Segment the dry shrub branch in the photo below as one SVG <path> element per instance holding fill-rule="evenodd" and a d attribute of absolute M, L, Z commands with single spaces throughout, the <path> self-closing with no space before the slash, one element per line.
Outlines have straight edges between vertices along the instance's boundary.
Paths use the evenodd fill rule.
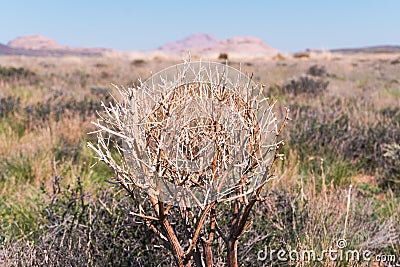
<path fill-rule="evenodd" d="M 132 215 L 143 221 L 159 238 L 164 246 L 171 251 L 178 266 L 213 266 L 216 252 L 224 249 L 225 265 L 238 266 L 237 248 L 240 237 L 251 227 L 250 213 L 256 202 L 263 201 L 263 188 L 274 177 L 271 170 L 276 159 L 280 157 L 279 150 L 284 144 L 279 137 L 288 119 L 288 109 L 283 120 L 279 121 L 274 111 L 274 103 L 264 96 L 263 88 L 256 85 L 250 77 L 226 65 L 206 62 L 186 62 L 161 71 L 134 88 L 119 89 L 113 103 L 104 104 L 96 125 L 97 144 L 88 144 L 96 153 L 99 160 L 109 166 L 114 172 L 114 182 L 120 185 L 137 204 L 132 210 Z M 224 209 L 230 209 L 230 218 L 224 218 Z"/>

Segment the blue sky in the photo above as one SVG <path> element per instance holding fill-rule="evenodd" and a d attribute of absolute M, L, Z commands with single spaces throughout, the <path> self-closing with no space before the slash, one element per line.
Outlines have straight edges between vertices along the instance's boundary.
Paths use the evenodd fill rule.
<path fill-rule="evenodd" d="M 37 34 L 51 37 L 61 44 L 73 46 L 104 47 L 125 50 L 143 50 L 152 49 L 168 42 L 183 38 L 193 33 L 208 33 L 220 38 L 248 35 L 260 37 L 267 44 L 285 52 L 293 52 L 311 48 L 323 49 L 387 44 L 400 45 L 400 0 L 333 0 L 329 1 L 317 0 L 259 0 L 239 1 L 217 0 L 189 1 L 167 0 L 163 1 L 103 0 L 0 0 L 0 43 L 6 43 L 18 36 Z"/>

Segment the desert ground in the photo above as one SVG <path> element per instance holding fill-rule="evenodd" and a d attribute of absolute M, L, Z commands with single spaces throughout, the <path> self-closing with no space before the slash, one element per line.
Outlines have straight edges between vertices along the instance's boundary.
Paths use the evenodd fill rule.
<path fill-rule="evenodd" d="M 267 198 L 256 206 L 251 215 L 253 224 L 240 240 L 238 256 L 239 262 L 245 266 L 272 266 L 279 264 L 272 259 L 260 261 L 257 257 L 258 252 L 266 247 L 272 250 L 309 248 L 320 251 L 335 246 L 338 239 L 345 233 L 348 248 L 360 250 L 371 250 L 374 254 L 396 255 L 400 257 L 400 53 L 342 54 L 328 53 L 297 55 L 282 55 L 269 59 L 212 59 L 231 66 L 253 76 L 255 82 L 265 85 L 267 97 L 277 100 L 277 111 L 280 115 L 285 107 L 290 108 L 290 120 L 281 137 L 285 142 L 283 158 L 275 164 L 274 170 L 276 177 L 266 188 Z M 97 120 L 96 110 L 101 110 L 101 102 L 108 103 L 115 92 L 113 85 L 128 87 L 136 86 L 139 79 L 146 80 L 151 74 L 184 60 L 159 57 L 131 58 L 116 55 L 100 57 L 92 56 L 83 57 L 71 56 L 56 57 L 10 56 L 2 55 L 0 62 L 0 266 L 164 266 L 173 264 L 173 258 L 152 232 L 142 223 L 131 216 L 131 199 L 116 185 L 108 183 L 114 174 L 103 164 L 98 163 L 93 152 L 87 146 L 87 142 L 94 141 L 95 136 L 87 134 L 95 129 L 91 122 Z M 224 251 L 214 254 L 216 266 L 224 266 Z M 310 261 L 296 264 L 333 266 L 327 261 Z M 361 261 L 352 263 L 342 262 L 340 266 L 363 265 L 367 264 Z"/>

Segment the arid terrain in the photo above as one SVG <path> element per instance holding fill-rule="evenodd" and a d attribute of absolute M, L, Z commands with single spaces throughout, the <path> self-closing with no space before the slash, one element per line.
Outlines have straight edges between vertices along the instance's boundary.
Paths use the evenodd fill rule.
<path fill-rule="evenodd" d="M 338 238 L 345 238 L 349 249 L 371 250 L 375 254 L 400 255 L 400 53 L 346 53 L 323 51 L 310 51 L 294 54 L 284 54 L 252 37 L 240 37 L 222 41 L 212 37 L 202 38 L 201 47 L 189 55 L 184 51 L 190 40 L 181 47 L 169 45 L 163 46 L 156 52 L 121 52 L 104 49 L 93 50 L 71 49 L 40 38 L 41 47 L 28 46 L 19 40 L 10 43 L 1 51 L 11 51 L 0 57 L 0 266 L 149 266 L 149 261 L 155 266 L 169 266 L 173 259 L 155 236 L 130 215 L 130 199 L 116 186 L 107 182 L 113 174 L 101 163 L 97 164 L 93 153 L 86 145 L 88 141 L 94 141 L 94 136 L 86 134 L 95 129 L 91 122 L 97 120 L 96 111 L 101 109 L 101 102 L 107 103 L 112 100 L 113 84 L 128 87 L 138 85 L 138 79 L 146 80 L 153 73 L 185 60 L 211 60 L 227 64 L 253 76 L 254 81 L 265 85 L 266 95 L 278 101 L 277 113 L 281 114 L 284 107 L 289 107 L 291 119 L 282 136 L 285 140 L 284 157 L 275 167 L 276 178 L 268 186 L 267 199 L 257 206 L 252 214 L 253 224 L 239 243 L 239 262 L 247 266 L 270 266 L 278 264 L 272 260 L 257 261 L 257 252 L 267 247 L 271 249 L 314 249 L 320 251 L 335 246 Z M 312 261 L 305 264 L 310 266 L 329 265 L 329 261 Z M 215 256 L 216 266 L 224 266 L 223 254 Z M 43 49 L 56 53 L 50 56 L 42 55 Z M 174 57 L 167 57 L 171 50 L 178 51 Z M 27 50 L 33 53 L 29 55 L 23 55 Z M 351 265 L 343 261 L 341 266 Z"/>

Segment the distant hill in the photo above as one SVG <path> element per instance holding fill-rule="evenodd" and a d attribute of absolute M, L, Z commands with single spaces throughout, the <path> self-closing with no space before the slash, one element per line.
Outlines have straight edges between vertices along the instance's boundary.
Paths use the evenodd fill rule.
<path fill-rule="evenodd" d="M 39 35 L 22 36 L 9 41 L 7 45 L 0 44 L 0 54 L 7 55 L 47 56 L 66 56 L 70 55 L 81 56 L 101 56 L 105 55 L 116 56 L 130 56 L 135 55 L 136 57 L 141 55 L 144 57 L 149 56 L 160 55 L 163 57 L 182 57 L 183 53 L 191 52 L 191 54 L 205 58 L 216 58 L 222 53 L 227 54 L 229 58 L 241 58 L 270 57 L 279 54 L 277 50 L 265 44 L 261 39 L 254 37 L 236 37 L 225 40 L 221 40 L 209 34 L 193 34 L 183 39 L 160 46 L 158 49 L 151 51 L 120 51 L 102 48 L 89 48 L 71 47 L 59 44 L 54 39 Z"/>
<path fill-rule="evenodd" d="M 38 50 L 57 50 L 68 49 L 68 47 L 66 46 L 62 46 L 52 39 L 44 36 L 38 35 L 30 35 L 32 36 L 28 36 L 18 37 L 8 42 L 7 46 L 13 48 L 17 49 Z"/>
<path fill-rule="evenodd" d="M 14 48 L 7 46 L 9 45 L 0 44 L 0 55 L 20 55 L 39 56 L 43 56 L 48 55 L 48 53 L 43 51 L 37 50 L 38 51 L 24 49 Z"/>
<path fill-rule="evenodd" d="M 181 52 L 187 50 L 200 49 L 209 48 L 218 45 L 222 40 L 219 39 L 212 35 L 206 34 L 193 34 L 183 39 L 166 44 L 158 48 L 158 50 L 166 52 Z"/>
<path fill-rule="evenodd" d="M 14 53 L 14 49 L 11 48 L 6 45 L 2 44 L 0 44 L 0 55 L 10 55 Z"/>
<path fill-rule="evenodd" d="M 372 46 L 356 48 L 350 48 L 334 49 L 330 50 L 331 52 L 336 53 L 348 54 L 365 53 L 400 53 L 400 46 L 394 45 L 385 45 L 383 46 Z"/>
<path fill-rule="evenodd" d="M 99 48 L 88 48 L 72 47 L 61 45 L 52 39 L 44 36 L 36 35 L 18 37 L 11 41 L 6 45 L 0 44 L 0 54 L 7 55 L 16 55 L 39 56 L 66 56 L 70 55 L 81 56 L 100 56 L 107 52 L 113 51 L 111 49 Z"/>
<path fill-rule="evenodd" d="M 190 51 L 191 55 L 203 58 L 217 58 L 222 54 L 226 54 L 229 59 L 235 58 L 237 59 L 266 58 L 270 58 L 279 54 L 278 50 L 266 44 L 260 39 L 256 37 L 248 36 L 235 37 L 224 40 L 219 39 L 213 35 L 197 33 L 189 36 L 183 39 L 168 43 L 152 51 L 121 51 L 104 48 L 92 48 L 72 47 L 63 45 L 50 38 L 39 35 L 22 36 L 10 41 L 6 44 L 0 44 L 0 55 L 15 55 L 38 56 L 109 56 L 141 58 L 151 58 L 158 56 L 168 58 L 181 58 Z M 375 46 L 356 48 L 346 48 L 329 50 L 333 53 L 351 54 L 362 53 L 400 53 L 400 46 L 392 45 L 386 45 L 384 46 Z M 318 50 L 307 50 L 308 52 L 322 52 Z"/>
<path fill-rule="evenodd" d="M 225 53 L 229 56 L 242 57 L 250 58 L 259 57 L 272 57 L 278 54 L 279 52 L 278 50 L 267 45 L 260 39 L 255 37 L 249 36 L 245 36 L 241 37 L 236 37 L 228 39 L 222 41 L 217 45 L 206 49 L 201 52 Z"/>
<path fill-rule="evenodd" d="M 169 43 L 158 48 L 159 51 L 171 53 L 184 53 L 188 51 L 192 52 L 194 54 L 205 56 L 217 56 L 222 53 L 228 54 L 228 56 L 252 58 L 257 57 L 271 57 L 279 53 L 279 51 L 267 45 L 259 38 L 248 36 L 240 37 L 236 37 L 224 40 L 221 40 L 209 34 L 196 34 L 174 42 Z"/>

